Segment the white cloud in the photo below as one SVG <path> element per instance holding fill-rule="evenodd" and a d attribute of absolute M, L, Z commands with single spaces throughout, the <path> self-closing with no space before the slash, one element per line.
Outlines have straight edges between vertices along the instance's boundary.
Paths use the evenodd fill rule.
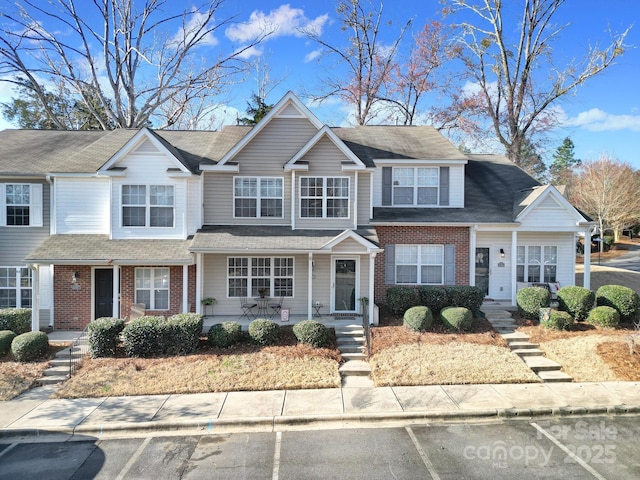
<path fill-rule="evenodd" d="M 267 14 L 262 11 L 256 10 L 252 12 L 247 22 L 242 23 L 228 27 L 225 33 L 228 38 L 233 41 L 246 42 L 250 41 L 260 36 L 270 32 L 269 39 L 281 36 L 291 36 L 300 37 L 304 35 L 303 31 L 308 30 L 320 35 L 324 25 L 328 20 L 328 15 L 323 15 L 311 20 L 306 17 L 303 9 L 292 8 L 287 3 L 271 11 Z"/>
<path fill-rule="evenodd" d="M 618 115 L 608 113 L 598 108 L 593 108 L 579 113 L 573 117 L 568 117 L 564 118 L 562 124 L 567 127 L 580 127 L 590 131 L 610 131 L 625 130 L 640 131 L 640 115 Z"/>
<path fill-rule="evenodd" d="M 321 55 L 321 50 L 317 49 L 316 49 L 306 55 L 304 59 L 304 62 L 307 63 L 311 62 L 317 58 Z"/>
<path fill-rule="evenodd" d="M 244 59 L 248 59 L 255 56 L 262 56 L 263 52 L 263 50 L 255 46 L 251 46 L 238 55 L 238 58 Z"/>
<path fill-rule="evenodd" d="M 182 44 L 193 40 L 194 36 L 202 33 L 198 30 L 205 24 L 207 18 L 204 14 L 197 12 L 192 12 L 187 24 L 183 25 L 180 29 L 169 41 L 170 44 L 178 46 Z M 211 32 L 209 32 L 199 41 L 199 45 L 212 46 L 216 46 L 219 42 Z"/>

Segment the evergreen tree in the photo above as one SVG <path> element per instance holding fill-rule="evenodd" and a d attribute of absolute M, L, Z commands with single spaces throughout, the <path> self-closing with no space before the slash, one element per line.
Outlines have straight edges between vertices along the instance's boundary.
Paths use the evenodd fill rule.
<path fill-rule="evenodd" d="M 249 116 L 239 119 L 239 122 L 244 125 L 256 125 L 273 107 L 272 103 L 271 105 L 266 103 L 265 99 L 256 94 L 252 94 L 251 102 L 247 102 L 247 107 L 246 114 Z"/>
<path fill-rule="evenodd" d="M 543 161 L 541 156 L 536 149 L 532 142 L 526 139 L 522 143 L 517 164 L 521 166 L 528 173 L 541 183 L 545 183 L 546 166 Z"/>
<path fill-rule="evenodd" d="M 582 162 L 574 157 L 574 144 L 570 138 L 566 137 L 561 146 L 559 146 L 553 156 L 553 162 L 549 168 L 550 182 L 554 185 L 566 185 L 570 183 L 574 171 L 576 167 L 580 166 Z"/>

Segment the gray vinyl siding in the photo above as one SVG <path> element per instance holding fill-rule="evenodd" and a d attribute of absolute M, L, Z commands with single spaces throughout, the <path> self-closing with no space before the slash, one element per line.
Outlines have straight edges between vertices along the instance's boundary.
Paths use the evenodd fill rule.
<path fill-rule="evenodd" d="M 47 182 L 27 181 L 22 180 L 19 182 L 2 182 L 5 183 L 41 183 L 43 187 L 42 209 L 43 209 L 43 227 L 4 227 L 0 226 L 0 266 L 16 266 L 25 264 L 23 259 L 43 241 L 49 236 L 50 230 L 50 186 Z"/>
<path fill-rule="evenodd" d="M 370 221 L 370 215 L 371 211 L 370 207 L 371 199 L 370 193 L 371 181 L 371 172 L 358 172 L 358 189 L 357 196 L 358 194 L 357 215 L 357 225 L 368 225 Z"/>
<path fill-rule="evenodd" d="M 291 213 L 290 206 L 291 192 L 290 173 L 285 173 L 283 167 L 313 136 L 317 130 L 307 119 L 275 118 L 231 160 L 239 164 L 239 173 L 226 173 L 208 172 L 204 174 L 204 224 L 264 224 L 277 225 L 290 224 Z M 233 205 L 233 180 L 234 176 L 255 176 L 284 177 L 284 211 L 283 218 L 234 218 Z"/>

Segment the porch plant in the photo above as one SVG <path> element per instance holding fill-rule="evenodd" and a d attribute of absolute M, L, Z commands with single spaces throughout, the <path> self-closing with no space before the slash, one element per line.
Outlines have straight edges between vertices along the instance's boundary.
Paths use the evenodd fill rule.
<path fill-rule="evenodd" d="M 211 297 L 206 297 L 201 300 L 201 303 L 204 307 L 204 312 L 206 316 L 207 313 L 207 307 L 215 305 L 217 302 L 217 300 L 215 298 Z"/>

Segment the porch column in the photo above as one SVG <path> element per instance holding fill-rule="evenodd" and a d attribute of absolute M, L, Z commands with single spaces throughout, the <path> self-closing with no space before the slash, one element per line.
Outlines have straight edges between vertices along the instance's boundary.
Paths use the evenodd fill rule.
<path fill-rule="evenodd" d="M 469 269 L 469 285 L 475 286 L 475 252 L 477 241 L 477 234 L 478 224 L 471 226 L 470 233 L 470 239 L 469 241 L 470 245 L 470 249 L 469 256 L 470 254 Z"/>
<path fill-rule="evenodd" d="M 39 264 L 33 264 L 28 266 L 33 271 L 32 284 L 32 316 L 31 325 L 32 331 L 39 331 L 40 317 L 40 292 L 39 269 Z"/>
<path fill-rule="evenodd" d="M 197 313 L 202 313 L 201 299 L 202 297 L 202 284 L 203 270 L 202 253 L 196 253 L 196 297 L 195 301 L 196 303 L 195 308 Z"/>
<path fill-rule="evenodd" d="M 113 265 L 113 291 L 112 296 L 113 310 L 112 314 L 114 318 L 120 318 L 120 294 L 119 296 L 120 288 L 119 284 L 120 280 L 120 265 Z"/>
<path fill-rule="evenodd" d="M 313 253 L 309 251 L 308 256 L 308 293 L 307 305 L 308 311 L 307 316 L 308 320 L 313 318 L 312 306 L 313 286 Z"/>
<path fill-rule="evenodd" d="M 517 283 L 517 231 L 514 230 L 512 233 L 511 250 L 511 275 L 512 297 L 512 305 L 516 305 Z"/>
<path fill-rule="evenodd" d="M 591 241 L 591 236 L 594 231 L 595 227 L 590 225 L 584 232 L 585 237 L 584 246 L 584 264 L 583 283 L 583 287 L 590 290 L 590 273 Z M 575 271 L 574 273 L 574 284 L 575 282 Z"/>
<path fill-rule="evenodd" d="M 374 287 L 375 277 L 375 259 L 377 254 L 378 253 L 374 252 L 370 254 L 369 263 L 369 287 L 368 296 L 369 300 L 368 305 L 368 312 L 369 324 L 374 324 L 374 299 L 375 291 Z"/>
<path fill-rule="evenodd" d="M 188 297 L 188 265 L 183 265 L 183 286 L 182 297 L 183 301 L 182 304 L 182 309 L 183 313 L 189 312 Z"/>

